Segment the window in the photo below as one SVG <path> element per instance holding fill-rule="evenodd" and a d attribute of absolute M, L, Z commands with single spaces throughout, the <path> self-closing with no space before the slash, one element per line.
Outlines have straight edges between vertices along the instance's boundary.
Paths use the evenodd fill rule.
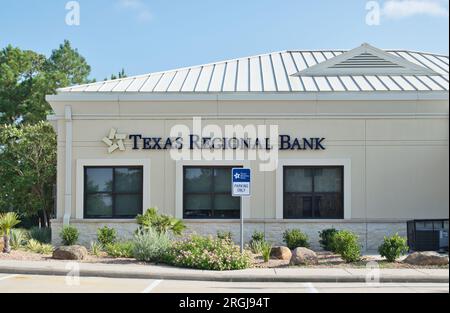
<path fill-rule="evenodd" d="M 343 174 L 344 167 L 284 167 L 284 193 L 283 197 L 284 205 L 284 219 L 344 219 Z"/>
<path fill-rule="evenodd" d="M 84 218 L 125 218 L 123 219 L 133 218 L 142 213 L 143 205 L 143 167 L 84 167 Z"/>
<path fill-rule="evenodd" d="M 209 218 L 216 219 L 238 219 L 240 215 L 241 202 L 239 197 L 233 197 L 231 190 L 231 173 L 232 167 L 184 167 L 183 186 L 183 206 L 184 218 L 189 219 L 205 219 Z"/>

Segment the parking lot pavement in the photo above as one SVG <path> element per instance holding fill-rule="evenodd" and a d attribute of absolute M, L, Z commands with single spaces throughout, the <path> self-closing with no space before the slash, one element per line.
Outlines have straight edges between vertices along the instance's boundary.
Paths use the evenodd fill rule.
<path fill-rule="evenodd" d="M 360 293 L 364 292 L 371 293 L 448 293 L 450 284 L 440 283 L 427 284 L 389 283 L 377 285 L 372 285 L 361 283 L 285 283 L 277 282 L 273 283 L 237 282 L 211 282 L 163 280 L 128 279 L 77 277 L 21 275 L 0 274 L 0 293 L 173 293 L 228 293 L 232 294 L 237 293 Z"/>

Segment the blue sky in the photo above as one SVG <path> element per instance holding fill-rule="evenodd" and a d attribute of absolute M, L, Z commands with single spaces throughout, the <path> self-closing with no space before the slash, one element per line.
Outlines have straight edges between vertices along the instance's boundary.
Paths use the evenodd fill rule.
<path fill-rule="evenodd" d="M 449 45 L 449 33 L 448 0 L 380 0 L 374 2 L 380 13 L 379 26 L 369 26 L 366 22 L 366 14 L 375 12 L 366 10 L 366 0 L 148 0 L 79 0 L 80 9 L 80 26 L 68 26 L 65 21 L 67 0 L 38 1 L 34 0 L 3 1 L 0 5 L 0 48 L 10 44 L 25 49 L 31 49 L 47 55 L 65 39 L 69 39 L 92 66 L 92 77 L 100 80 L 124 68 L 129 76 L 275 51 L 294 49 L 351 49 L 366 41 L 380 48 L 398 48 L 434 52 L 448 55 Z"/>

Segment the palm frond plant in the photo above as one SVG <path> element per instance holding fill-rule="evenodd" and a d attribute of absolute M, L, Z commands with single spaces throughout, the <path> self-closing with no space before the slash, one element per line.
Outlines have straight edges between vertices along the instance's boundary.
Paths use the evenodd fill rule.
<path fill-rule="evenodd" d="M 159 214 L 156 208 L 151 208 L 142 215 L 137 215 L 137 222 L 139 225 L 140 230 L 145 231 L 151 228 L 155 230 L 161 234 L 166 234 L 170 232 L 176 236 L 180 236 L 186 228 L 186 226 L 183 221 L 174 217 L 167 215 Z"/>
<path fill-rule="evenodd" d="M 13 228 L 21 222 L 17 214 L 13 212 L 8 212 L 10 213 L 6 213 L 0 214 L 0 233 L 3 237 L 4 242 L 3 253 L 8 253 L 8 255 L 11 251 L 10 241 L 10 237 L 11 229 Z"/>

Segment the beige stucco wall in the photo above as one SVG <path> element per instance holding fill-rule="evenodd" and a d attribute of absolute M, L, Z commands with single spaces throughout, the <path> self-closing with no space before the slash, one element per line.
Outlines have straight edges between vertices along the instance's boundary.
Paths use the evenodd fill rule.
<path fill-rule="evenodd" d="M 150 200 L 152 206 L 156 206 L 164 213 L 175 215 L 176 201 L 176 162 L 172 160 L 168 151 L 131 151 L 132 142 L 128 139 L 126 143 L 127 150 L 109 155 L 101 139 L 106 136 L 111 128 L 117 128 L 121 133 L 140 134 L 157 137 L 168 137 L 171 127 L 176 124 L 192 125 L 192 116 L 203 116 L 203 124 L 243 124 L 279 125 L 279 132 L 297 137 L 326 137 L 326 151 L 280 151 L 279 159 L 346 159 L 351 161 L 351 215 L 346 219 L 356 222 L 401 222 L 405 220 L 423 218 L 449 218 L 449 126 L 447 101 L 357 101 L 204 101 L 76 102 L 52 102 L 56 117 L 58 134 L 57 219 L 61 220 L 64 214 L 65 150 L 65 134 L 64 107 L 70 104 L 73 115 L 72 202 L 72 218 L 76 216 L 77 159 L 147 159 L 151 160 L 150 175 Z M 248 217 L 256 221 L 276 218 L 276 172 L 259 172 L 258 162 L 250 162 L 254 175 Z"/>

